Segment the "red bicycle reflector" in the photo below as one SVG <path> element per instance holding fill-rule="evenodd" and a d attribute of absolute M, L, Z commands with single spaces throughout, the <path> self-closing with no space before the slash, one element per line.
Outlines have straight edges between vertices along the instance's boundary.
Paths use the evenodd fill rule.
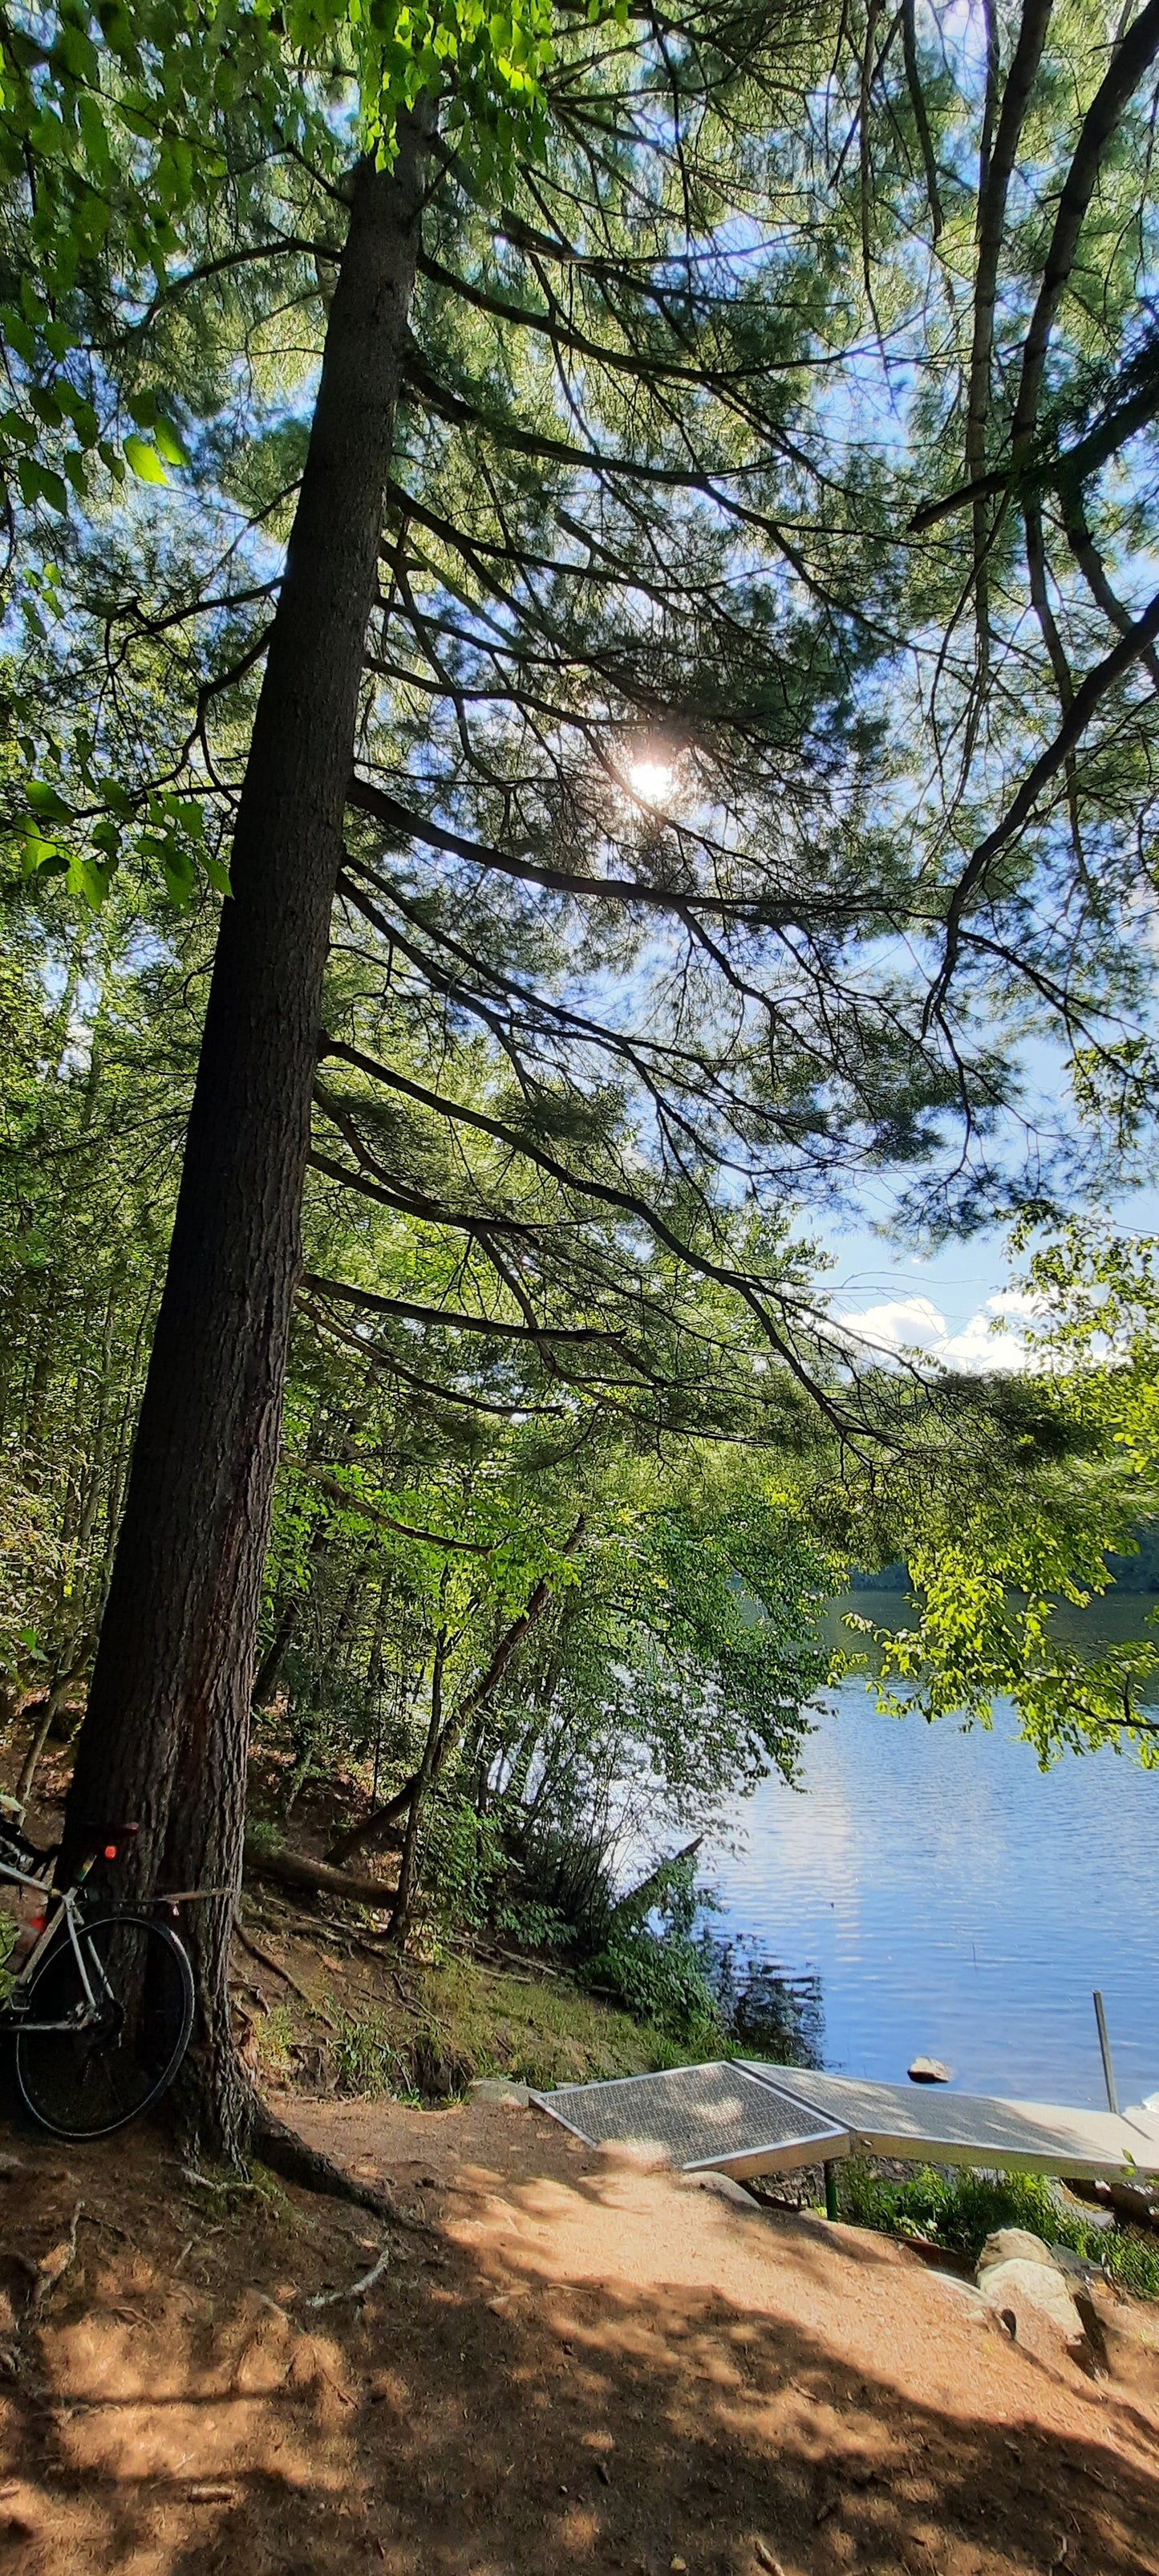
<path fill-rule="evenodd" d="M 108 1843 L 104 1848 L 103 1856 L 109 1861 L 115 1860 L 118 1855 L 118 1847 L 116 1843 Z"/>

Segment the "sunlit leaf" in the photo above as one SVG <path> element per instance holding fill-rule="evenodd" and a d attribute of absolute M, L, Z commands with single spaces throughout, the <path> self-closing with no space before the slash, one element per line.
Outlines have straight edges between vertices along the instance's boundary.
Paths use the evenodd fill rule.
<path fill-rule="evenodd" d="M 177 432 L 167 420 L 159 413 L 154 432 L 156 446 L 164 461 L 176 467 L 186 467 L 189 463 L 188 454 Z"/>
<path fill-rule="evenodd" d="M 130 433 L 122 443 L 125 460 L 138 479 L 149 485 L 168 485 L 169 478 L 157 449 L 143 438 Z"/>

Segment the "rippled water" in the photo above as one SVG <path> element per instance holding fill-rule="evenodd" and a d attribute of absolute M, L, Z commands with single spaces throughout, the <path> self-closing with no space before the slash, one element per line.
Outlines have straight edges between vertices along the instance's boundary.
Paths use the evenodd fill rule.
<path fill-rule="evenodd" d="M 1159 2088 L 1159 1776 L 1109 1752 L 1066 1760 L 1046 1776 L 1015 1735 L 1012 1711 L 999 1709 L 993 1732 L 881 1718 L 859 1680 L 826 1694 L 802 1766 L 800 1792 L 771 1780 L 733 1812 L 734 1855 L 719 1857 L 709 1875 L 724 1908 L 714 1927 L 750 1958 L 775 1963 L 803 2017 L 804 2038 L 826 2068 L 897 2081 L 917 2051 L 946 2059 L 960 2088 L 1103 2106 L 1105 2098 L 1091 1995 L 1102 1989 L 1123 2103 Z M 1136 1599 L 1102 1612 L 1103 1630 L 1136 1635 L 1150 1602 Z M 860 1598 L 857 1606 L 879 1616 L 887 1606 Z"/>

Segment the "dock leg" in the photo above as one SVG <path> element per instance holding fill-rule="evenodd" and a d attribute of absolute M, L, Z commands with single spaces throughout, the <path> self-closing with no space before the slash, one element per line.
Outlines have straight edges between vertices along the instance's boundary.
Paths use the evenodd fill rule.
<path fill-rule="evenodd" d="M 827 2219 L 836 2221 L 839 2217 L 839 2210 L 837 2184 L 837 2164 L 832 2161 L 827 2161 L 824 2166 L 825 2204 Z"/>
<path fill-rule="evenodd" d="M 1109 2111 L 1116 2115 L 1120 2114 L 1115 2074 L 1102 1993 L 1096 1990 L 1093 1997 Z"/>

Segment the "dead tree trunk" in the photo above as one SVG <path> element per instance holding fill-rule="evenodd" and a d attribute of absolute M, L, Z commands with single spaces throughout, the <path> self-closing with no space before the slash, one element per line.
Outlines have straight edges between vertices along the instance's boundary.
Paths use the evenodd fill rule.
<path fill-rule="evenodd" d="M 374 594 L 381 522 L 416 261 L 430 121 L 423 109 L 401 120 L 394 170 L 358 165 L 337 288 L 330 309 L 317 405 L 255 723 L 232 852 L 232 897 L 223 908 L 175 1223 L 108 1599 L 66 1820 L 66 1861 L 93 1824 L 116 1818 L 140 1823 L 132 1893 L 147 1898 L 159 1883 L 228 1891 L 188 1909 L 200 2000 L 183 2112 L 208 2149 L 236 2159 L 245 2149 L 251 2105 L 232 2039 L 227 1984 L 230 1925 L 240 1879 L 254 1642 L 279 1440 L 287 1340 L 300 1263 L 300 1222 L 322 988 L 357 713 L 366 623 Z"/>

